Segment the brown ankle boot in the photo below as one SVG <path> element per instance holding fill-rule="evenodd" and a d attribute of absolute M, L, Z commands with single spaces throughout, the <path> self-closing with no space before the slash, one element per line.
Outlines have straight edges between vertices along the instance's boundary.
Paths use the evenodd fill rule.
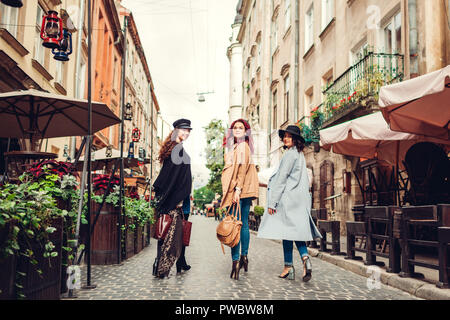
<path fill-rule="evenodd" d="M 239 265 L 239 269 L 242 269 L 240 268 L 244 267 L 244 271 L 247 272 L 248 272 L 248 259 L 247 255 L 241 255 L 240 258 Z"/>
<path fill-rule="evenodd" d="M 230 278 L 234 278 L 235 280 L 239 280 L 239 269 L 240 271 L 239 265 L 239 261 L 233 261 L 232 266 L 232 270 L 230 276 Z"/>

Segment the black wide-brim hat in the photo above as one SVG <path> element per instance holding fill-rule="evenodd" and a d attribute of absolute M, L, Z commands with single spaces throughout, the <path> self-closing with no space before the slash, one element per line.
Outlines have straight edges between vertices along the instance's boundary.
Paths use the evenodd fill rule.
<path fill-rule="evenodd" d="M 298 126 L 294 125 L 290 125 L 285 129 L 287 130 L 281 130 L 283 129 L 278 130 L 278 132 L 279 136 L 282 140 L 286 132 L 290 133 L 293 137 L 297 137 L 302 143 L 305 143 L 305 139 L 302 137 L 300 128 Z"/>
<path fill-rule="evenodd" d="M 177 129 L 191 129 L 192 131 L 191 122 L 191 121 L 187 119 L 181 119 L 177 120 L 173 123 L 173 127 Z"/>

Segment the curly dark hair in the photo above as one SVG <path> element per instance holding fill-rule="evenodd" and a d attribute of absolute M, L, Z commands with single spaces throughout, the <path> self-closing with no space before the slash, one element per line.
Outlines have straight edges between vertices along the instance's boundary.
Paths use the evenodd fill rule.
<path fill-rule="evenodd" d="M 158 159 L 161 164 L 168 158 L 170 157 L 171 153 L 174 148 L 178 143 L 174 137 L 176 137 L 177 130 L 176 129 L 171 131 L 162 144 L 160 150 Z"/>
<path fill-rule="evenodd" d="M 297 136 L 293 135 L 291 135 L 293 140 L 293 143 L 299 153 L 303 151 L 305 147 L 305 145 Z M 284 143 L 283 140 L 284 136 L 279 140 L 283 143 Z M 287 147 L 285 146 L 282 147 L 285 149 L 287 149 Z"/>

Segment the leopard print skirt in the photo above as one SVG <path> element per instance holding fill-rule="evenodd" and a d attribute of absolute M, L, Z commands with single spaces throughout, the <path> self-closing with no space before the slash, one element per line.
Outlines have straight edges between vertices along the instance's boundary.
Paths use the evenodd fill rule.
<path fill-rule="evenodd" d="M 183 242 L 182 217 L 181 215 L 183 214 L 181 208 L 177 208 L 172 210 L 168 213 L 173 219 L 172 223 L 164 240 L 161 246 L 160 251 L 159 261 L 157 273 L 158 276 L 168 276 L 170 270 L 173 265 L 177 260 L 181 253 Z"/>

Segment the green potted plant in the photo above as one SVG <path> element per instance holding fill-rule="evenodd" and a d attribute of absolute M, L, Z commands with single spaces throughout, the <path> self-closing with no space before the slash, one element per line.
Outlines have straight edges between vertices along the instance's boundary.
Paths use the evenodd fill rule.
<path fill-rule="evenodd" d="M 258 229 L 261 219 L 265 211 L 264 207 L 260 206 L 255 206 L 254 209 L 256 224 L 256 229 Z"/>
<path fill-rule="evenodd" d="M 20 178 L 20 183 L 16 185 L 8 184 L 0 188 L 0 226 L 3 240 L 0 249 L 0 259 L 16 260 L 15 274 L 10 276 L 15 279 L 13 291 L 6 288 L 9 293 L 14 292 L 16 297 L 20 299 L 26 298 L 31 299 L 58 299 L 61 287 L 61 248 L 64 220 L 68 214 L 67 210 L 61 210 L 57 205 L 54 194 L 61 194 L 62 190 L 55 187 L 60 179 L 58 175 L 47 172 L 37 178 L 25 172 Z M 32 274 L 29 270 L 37 273 L 39 278 Z"/>

